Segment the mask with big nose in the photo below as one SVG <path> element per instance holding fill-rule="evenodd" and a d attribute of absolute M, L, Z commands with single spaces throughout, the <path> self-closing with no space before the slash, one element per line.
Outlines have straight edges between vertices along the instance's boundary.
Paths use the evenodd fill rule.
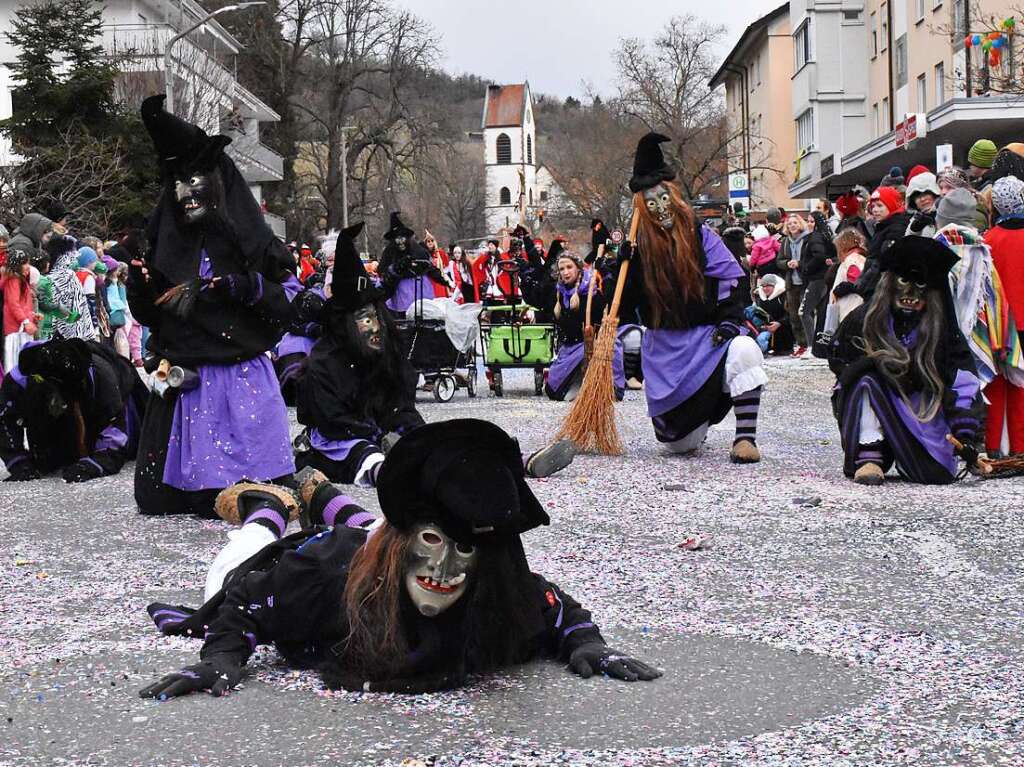
<path fill-rule="evenodd" d="M 643 192 L 644 199 L 649 213 L 659 224 L 664 230 L 670 230 L 674 224 L 671 199 L 668 188 L 660 183 Z"/>
<path fill-rule="evenodd" d="M 175 197 L 187 224 L 192 224 L 200 223 L 206 217 L 213 206 L 211 179 L 205 174 L 197 173 L 186 179 L 179 179 L 175 181 Z"/>
<path fill-rule="evenodd" d="M 427 617 L 435 617 L 455 604 L 465 593 L 469 579 L 476 565 L 478 555 L 474 546 L 457 542 L 443 532 L 439 526 L 427 523 L 414 526 L 411 531 L 412 539 L 409 550 L 405 581 L 407 593 L 420 614 Z"/>

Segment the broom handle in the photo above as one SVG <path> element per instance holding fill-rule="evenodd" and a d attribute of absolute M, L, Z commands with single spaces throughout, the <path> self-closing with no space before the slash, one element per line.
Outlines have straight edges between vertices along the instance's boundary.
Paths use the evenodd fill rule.
<path fill-rule="evenodd" d="M 588 288 L 588 292 L 586 308 L 585 327 L 592 328 L 592 301 L 595 287 L 596 279 L 597 262 L 602 258 L 605 249 L 605 245 L 601 244 L 598 248 L 593 267 L 590 282 Z"/>
<path fill-rule="evenodd" d="M 608 315 L 609 319 L 617 320 L 618 316 L 621 299 L 626 281 L 631 260 L 627 260 L 620 266 L 612 305 Z M 633 216 L 631 222 L 628 240 L 631 244 L 635 244 L 640 218 L 638 211 L 634 209 Z"/>

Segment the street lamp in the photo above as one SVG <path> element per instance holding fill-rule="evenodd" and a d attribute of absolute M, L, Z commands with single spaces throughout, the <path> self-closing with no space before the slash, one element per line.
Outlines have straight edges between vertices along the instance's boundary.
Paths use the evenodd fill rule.
<path fill-rule="evenodd" d="M 165 75 L 166 109 L 167 113 L 173 113 L 173 92 L 172 49 L 175 43 L 200 27 L 216 16 L 225 13 L 255 6 L 261 6 L 266 4 L 265 0 L 250 1 L 225 6 L 209 13 L 189 28 L 170 38 L 165 47 L 164 53 Z"/>

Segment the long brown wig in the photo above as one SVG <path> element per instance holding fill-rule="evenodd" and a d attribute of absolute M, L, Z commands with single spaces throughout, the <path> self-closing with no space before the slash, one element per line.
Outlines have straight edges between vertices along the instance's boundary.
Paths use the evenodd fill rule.
<path fill-rule="evenodd" d="M 683 199 L 679 186 L 670 182 L 663 182 L 669 193 L 675 221 L 671 229 L 666 231 L 648 210 L 642 191 L 634 194 L 634 206 L 639 216 L 638 239 L 647 299 L 650 307 L 652 327 L 681 326 L 684 320 L 683 304 L 701 299 L 703 291 L 703 280 L 693 242 L 695 227 L 695 213 Z"/>
<path fill-rule="evenodd" d="M 945 326 L 946 316 L 942 293 L 934 288 L 927 290 L 925 307 L 917 328 L 917 340 L 912 350 L 908 350 L 895 336 L 892 323 L 892 310 L 896 289 L 896 276 L 891 272 L 885 272 L 879 282 L 864 318 L 863 336 L 865 351 L 911 411 L 922 421 L 929 421 L 941 408 L 945 385 L 938 365 L 937 354 Z M 922 395 L 916 408 L 911 401 L 909 393 L 915 384 L 920 386 Z"/>

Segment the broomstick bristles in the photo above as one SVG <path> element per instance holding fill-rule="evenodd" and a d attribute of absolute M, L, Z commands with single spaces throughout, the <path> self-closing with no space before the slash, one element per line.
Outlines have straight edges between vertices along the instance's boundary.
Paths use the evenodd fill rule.
<path fill-rule="evenodd" d="M 618 432 L 614 409 L 615 399 L 613 376 L 613 362 L 618 323 L 617 318 L 607 318 L 602 324 L 595 343 L 592 357 L 584 375 L 580 390 L 558 433 L 558 438 L 567 438 L 573 441 L 581 452 L 608 455 L 622 455 L 624 451 Z"/>

